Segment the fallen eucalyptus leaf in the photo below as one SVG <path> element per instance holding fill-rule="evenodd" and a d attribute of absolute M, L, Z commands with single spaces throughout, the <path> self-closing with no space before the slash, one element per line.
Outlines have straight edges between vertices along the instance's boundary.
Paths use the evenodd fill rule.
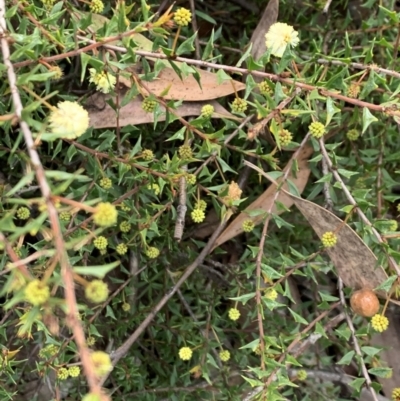
<path fill-rule="evenodd" d="M 112 96 L 98 92 L 87 99 L 86 106 L 89 113 L 90 121 L 90 126 L 97 129 L 115 127 L 117 126 L 117 115 L 115 111 L 106 101 Z M 136 97 L 126 105 L 119 110 L 119 126 L 123 127 L 127 125 L 138 125 L 148 123 L 152 123 L 154 119 L 153 113 L 148 113 L 142 109 L 142 97 Z M 185 102 L 174 111 L 179 117 L 196 116 L 200 116 L 203 105 L 210 104 L 213 106 L 215 111 L 212 118 L 224 118 L 239 121 L 242 119 L 232 115 L 216 101 L 214 100 L 209 102 Z M 165 121 L 165 114 L 159 116 L 158 121 Z M 166 110 L 160 106 L 162 111 Z"/>
<path fill-rule="evenodd" d="M 324 233 L 330 231 L 335 232 L 337 236 L 337 242 L 335 246 L 325 249 L 330 258 L 345 286 L 349 287 L 355 290 L 363 288 L 369 288 L 374 289 L 380 285 L 387 279 L 387 275 L 383 268 L 378 265 L 378 261 L 374 254 L 353 229 L 335 215 L 326 209 L 314 203 L 291 194 L 282 187 L 281 191 L 285 192 L 308 221 L 320 239 Z M 248 165 L 261 174 L 274 184 L 276 183 L 269 175 L 253 164 L 246 161 L 244 163 Z M 386 299 L 387 295 L 385 291 L 377 290 L 377 295 Z M 390 299 L 391 302 L 400 305 L 399 301 Z"/>
<path fill-rule="evenodd" d="M 243 233 L 242 225 L 244 221 L 250 219 L 257 225 L 265 220 L 265 213 L 259 214 L 255 216 L 251 216 L 251 211 L 258 210 L 266 212 L 270 211 L 275 214 L 279 214 L 283 211 L 278 211 L 275 205 L 271 206 L 275 196 L 276 190 L 276 184 L 271 184 L 264 193 L 260 196 L 232 221 L 229 225 L 217 239 L 214 247 L 218 246 L 240 234 Z M 306 185 L 310 174 L 310 170 L 308 167 L 308 159 L 313 153 L 313 147 L 306 145 L 299 153 L 297 157 L 298 171 L 295 176 L 290 170 L 288 177 L 301 194 Z M 282 191 L 281 191 L 277 199 L 281 203 L 288 208 L 292 207 L 293 202 L 292 198 Z M 291 168 L 293 161 L 293 156 L 285 167 L 284 172 Z M 282 187 L 287 189 L 287 182 Z"/>
<path fill-rule="evenodd" d="M 161 96 L 167 100 L 202 101 L 215 99 L 226 96 L 238 91 L 245 89 L 245 84 L 235 80 L 226 80 L 220 83 L 218 81 L 218 77 L 216 73 L 210 72 L 203 70 L 195 69 L 200 76 L 201 87 L 192 74 L 181 80 L 177 73 L 171 68 L 164 68 L 153 81 L 144 82 L 147 89 L 153 94 L 157 96 Z M 130 88 L 132 84 L 131 80 L 121 75 L 119 81 L 127 87 Z M 125 72 L 129 72 L 128 68 Z"/>

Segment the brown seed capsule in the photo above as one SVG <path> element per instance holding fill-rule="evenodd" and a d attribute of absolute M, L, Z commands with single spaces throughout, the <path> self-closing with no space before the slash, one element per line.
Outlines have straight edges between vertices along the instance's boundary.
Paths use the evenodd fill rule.
<path fill-rule="evenodd" d="M 380 305 L 377 297 L 374 292 L 370 289 L 362 289 L 353 293 L 350 300 L 351 307 L 355 313 L 361 316 L 366 317 L 371 317 L 378 313 Z"/>

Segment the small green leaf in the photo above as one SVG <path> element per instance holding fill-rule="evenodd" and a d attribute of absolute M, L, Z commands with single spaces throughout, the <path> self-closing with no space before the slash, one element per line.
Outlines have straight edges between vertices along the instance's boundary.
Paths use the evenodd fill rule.
<path fill-rule="evenodd" d="M 369 373 L 382 378 L 388 378 L 388 376 L 392 371 L 392 369 L 387 367 L 378 367 L 369 369 L 368 370 Z"/>
<path fill-rule="evenodd" d="M 178 47 L 175 54 L 179 56 L 185 53 L 192 53 L 195 49 L 193 44 L 195 39 L 197 35 L 197 31 L 196 33 L 191 36 L 191 37 L 187 39 Z"/>
<path fill-rule="evenodd" d="M 326 103 L 326 109 L 327 113 L 326 126 L 330 123 L 332 118 L 336 113 L 340 112 L 340 109 L 336 107 L 332 98 L 330 97 L 328 97 Z"/>
<path fill-rule="evenodd" d="M 180 140 L 184 140 L 184 135 L 186 131 L 186 127 L 184 125 L 182 128 L 171 137 L 165 141 Z"/>
<path fill-rule="evenodd" d="M 376 290 L 384 290 L 385 292 L 389 292 L 392 287 L 394 282 L 397 280 L 397 276 L 392 276 L 388 278 L 385 281 L 377 287 Z"/>
<path fill-rule="evenodd" d="M 328 183 L 331 182 L 332 178 L 332 173 L 329 173 L 325 175 L 320 179 L 315 182 L 318 183 L 326 183 L 324 182 Z"/>
<path fill-rule="evenodd" d="M 217 155 L 217 159 L 221 167 L 223 172 L 229 171 L 234 173 L 237 174 L 223 159 L 218 156 Z"/>
<path fill-rule="evenodd" d="M 239 302 L 242 302 L 243 305 L 247 303 L 249 300 L 254 298 L 256 294 L 257 293 L 253 292 L 251 293 L 242 295 L 238 297 L 228 298 L 231 300 Z"/>
<path fill-rule="evenodd" d="M 211 56 L 214 49 L 214 28 L 211 33 L 210 37 L 204 50 L 202 56 L 202 60 L 204 61 L 208 59 Z"/>
<path fill-rule="evenodd" d="M 378 354 L 378 353 L 383 349 L 369 346 L 364 346 L 360 348 L 363 352 L 369 356 L 374 356 Z"/>
<path fill-rule="evenodd" d="M 363 126 L 362 133 L 364 133 L 366 131 L 370 124 L 374 123 L 372 122 L 376 122 L 379 120 L 374 116 L 373 116 L 367 107 L 364 107 L 363 110 L 363 114 L 362 118 Z"/>
<path fill-rule="evenodd" d="M 345 354 L 337 363 L 337 364 L 342 365 L 349 365 L 351 362 L 355 354 L 355 351 L 352 350 Z"/>
<path fill-rule="evenodd" d="M 104 278 L 104 276 L 120 264 L 119 260 L 105 265 L 91 266 L 73 266 L 73 271 L 81 275 L 86 275 L 95 277 L 100 278 Z"/>
<path fill-rule="evenodd" d="M 357 391 L 361 391 L 361 389 L 365 382 L 365 378 L 359 378 L 355 379 L 349 383 L 349 386 L 353 388 Z"/>
<path fill-rule="evenodd" d="M 10 197 L 13 195 L 28 184 L 30 184 L 32 181 L 34 177 L 34 173 L 33 170 L 22 177 L 18 183 L 9 191 L 5 194 L 6 197 Z"/>
<path fill-rule="evenodd" d="M 338 173 L 346 178 L 350 178 L 354 175 L 360 174 L 357 172 L 351 171 L 343 169 L 338 168 L 340 169 L 336 170 L 338 171 Z"/>
<path fill-rule="evenodd" d="M 296 322 L 302 324 L 307 325 L 309 324 L 303 317 L 296 313 L 292 310 L 289 308 L 288 308 L 291 314 L 292 315 Z"/>
<path fill-rule="evenodd" d="M 217 81 L 218 85 L 220 85 L 225 81 L 227 80 L 231 80 L 232 78 L 227 74 L 226 73 L 223 69 L 219 69 L 217 73 Z"/>
<path fill-rule="evenodd" d="M 242 378 L 248 382 L 251 386 L 252 387 L 264 386 L 264 383 L 258 380 L 256 380 L 246 377 L 242 375 Z"/>

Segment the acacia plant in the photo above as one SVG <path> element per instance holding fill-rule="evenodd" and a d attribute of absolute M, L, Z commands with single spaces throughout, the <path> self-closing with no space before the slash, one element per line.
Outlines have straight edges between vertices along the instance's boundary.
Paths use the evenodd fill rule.
<path fill-rule="evenodd" d="M 399 246 L 397 218 L 400 103 L 400 76 L 397 58 L 399 15 L 393 1 L 321 1 L 279 0 L 244 2 L 142 2 L 87 0 L 0 0 L 1 83 L 0 112 L 1 135 L 0 240 L 1 323 L 0 330 L 0 400 L 253 400 L 400 400 L 399 343 L 398 306 Z"/>

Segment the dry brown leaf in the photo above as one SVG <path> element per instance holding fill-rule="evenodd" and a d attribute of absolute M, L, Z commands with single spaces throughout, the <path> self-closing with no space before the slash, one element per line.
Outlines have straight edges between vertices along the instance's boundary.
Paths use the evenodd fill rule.
<path fill-rule="evenodd" d="M 247 212 L 254 210 L 264 210 L 265 212 L 272 211 L 272 213 L 278 214 L 282 212 L 277 210 L 275 205 L 270 210 L 276 191 L 276 184 L 271 184 L 266 191 L 233 220 L 231 224 L 226 228 L 216 241 L 215 247 L 219 246 L 225 242 L 242 233 L 243 233 L 242 225 L 245 220 L 251 219 L 256 225 L 261 223 L 266 218 L 262 214 L 252 217 L 251 218 Z M 297 160 L 299 170 L 295 177 L 291 171 L 288 176 L 288 177 L 296 186 L 299 192 L 302 193 L 307 183 L 310 173 L 308 166 L 308 158 L 313 154 L 313 147 L 306 145 L 299 153 Z M 289 208 L 293 205 L 293 199 L 285 193 L 282 190 L 278 196 L 277 200 Z M 293 157 L 292 158 L 285 167 L 284 172 L 291 168 Z M 287 184 L 285 183 L 282 187 L 287 189 Z"/>
<path fill-rule="evenodd" d="M 270 0 L 258 24 L 251 37 L 250 42 L 253 44 L 251 53 L 254 59 L 258 59 L 266 50 L 265 39 L 265 35 L 268 31 L 271 25 L 277 21 L 279 10 L 279 0 Z"/>
<path fill-rule="evenodd" d="M 110 95 L 105 95 L 99 92 L 88 98 L 86 105 L 89 113 L 90 121 L 90 126 L 98 129 L 116 127 L 117 123 L 117 115 L 112 107 L 106 103 L 106 99 L 110 98 Z M 119 110 L 119 126 L 122 127 L 130 124 L 135 125 L 150 123 L 154 121 L 153 113 L 147 113 L 142 108 L 142 98 L 137 97 Z M 212 118 L 220 118 L 233 119 L 239 121 L 240 119 L 230 113 L 220 105 L 216 100 L 208 102 L 185 102 L 175 110 L 176 114 L 181 117 L 194 116 L 200 116 L 202 107 L 206 104 L 211 104 L 215 111 Z M 158 121 L 165 121 L 165 115 L 161 115 Z M 165 110 L 161 105 L 161 110 Z"/>
<path fill-rule="evenodd" d="M 373 253 L 353 229 L 346 224 L 338 217 L 326 209 L 314 203 L 295 196 L 291 196 L 295 205 L 305 217 L 320 238 L 325 232 L 330 231 L 334 232 L 339 229 L 336 233 L 337 237 L 337 242 L 335 246 L 331 248 L 327 248 L 326 251 L 333 263 L 345 285 L 355 290 L 363 288 L 376 288 L 386 280 L 387 276 L 383 268 L 377 265 L 377 259 Z M 385 293 L 380 291 L 379 295 L 385 297 Z"/>
<path fill-rule="evenodd" d="M 195 78 L 191 75 L 182 80 L 172 68 L 164 68 L 159 74 L 157 78 L 153 81 L 144 83 L 151 93 L 159 96 L 169 88 L 168 92 L 162 96 L 165 100 L 171 100 L 198 101 L 203 101 L 215 99 L 226 96 L 238 91 L 245 89 L 245 84 L 235 80 L 226 80 L 219 84 L 217 74 L 203 70 L 196 69 L 200 76 L 201 88 Z M 128 87 L 131 87 L 132 81 L 121 75 L 119 81 Z"/>
<path fill-rule="evenodd" d="M 326 209 L 312 202 L 303 199 L 289 193 L 283 186 L 281 190 L 292 199 L 292 201 L 308 221 L 316 233 L 321 238 L 324 233 L 329 231 L 336 232 L 337 236 L 337 242 L 335 246 L 326 250 L 341 279 L 346 286 L 356 290 L 363 288 L 369 288 L 374 289 L 383 283 L 387 279 L 387 275 L 383 268 L 378 265 L 378 261 L 374 254 L 358 235 L 355 231 L 335 215 Z M 266 173 L 256 166 L 249 162 L 243 162 L 267 178 L 276 186 L 276 182 L 272 179 Z M 382 298 L 387 298 L 386 291 L 379 290 L 375 293 Z M 390 299 L 391 302 L 400 305 L 400 301 Z"/>

